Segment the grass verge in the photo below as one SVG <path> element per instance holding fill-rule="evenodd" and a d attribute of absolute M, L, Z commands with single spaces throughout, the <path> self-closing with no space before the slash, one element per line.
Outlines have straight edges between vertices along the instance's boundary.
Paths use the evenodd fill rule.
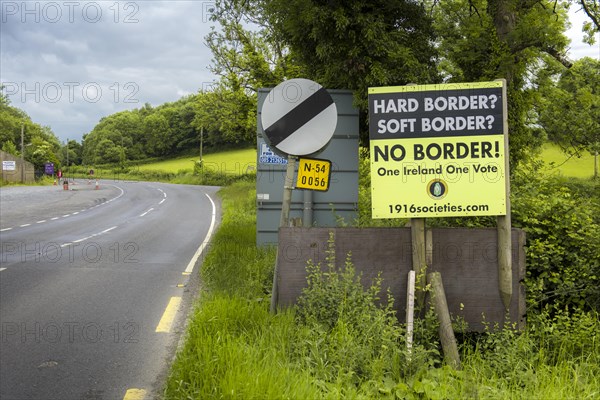
<path fill-rule="evenodd" d="M 289 350 L 292 344 L 293 332 L 296 328 L 292 312 L 284 312 L 274 316 L 268 312 L 269 301 L 267 283 L 272 277 L 272 268 L 275 258 L 274 249 L 257 249 L 255 245 L 255 219 L 253 182 L 239 182 L 220 191 L 223 201 L 223 218 L 201 270 L 202 290 L 198 303 L 192 313 L 185 344 L 178 354 L 164 392 L 165 399 L 218 398 L 256 399 L 261 398 L 314 398 L 319 395 L 307 374 L 299 370 L 289 359 Z"/>
<path fill-rule="evenodd" d="M 317 321 L 314 313 L 308 316 L 291 309 L 273 315 L 268 312 L 271 275 L 275 251 L 257 249 L 255 245 L 255 186 L 249 182 L 238 182 L 222 190 L 224 218 L 201 270 L 202 292 L 192 314 L 184 345 L 177 356 L 164 391 L 164 399 L 325 399 L 331 398 L 384 399 L 521 399 L 591 399 L 600 397 L 600 321 L 595 313 L 553 313 L 542 310 L 531 316 L 526 332 L 517 332 L 511 327 L 463 338 L 461 345 L 462 370 L 456 371 L 442 364 L 435 325 L 420 319 L 410 363 L 403 354 L 404 339 L 399 329 L 379 335 L 367 334 L 383 318 L 377 312 L 344 306 L 351 303 L 349 294 L 356 295 L 356 290 L 340 290 L 341 298 L 332 298 L 331 282 L 325 282 L 323 289 L 315 291 L 312 308 L 321 314 L 344 309 L 347 314 L 337 314 L 329 327 Z M 351 275 L 337 287 L 353 287 Z M 364 319 L 365 311 L 374 318 Z"/>

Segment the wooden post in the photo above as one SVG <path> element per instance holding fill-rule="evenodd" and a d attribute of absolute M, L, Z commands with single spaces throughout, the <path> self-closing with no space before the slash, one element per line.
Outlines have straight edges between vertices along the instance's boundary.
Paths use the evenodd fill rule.
<path fill-rule="evenodd" d="M 430 229 L 425 231 L 426 240 L 425 238 L 426 251 L 425 258 L 426 262 L 426 266 L 429 267 L 433 265 L 433 245 L 432 230 Z"/>
<path fill-rule="evenodd" d="M 504 306 L 507 312 L 509 311 L 512 297 L 512 259 L 511 226 L 510 215 L 506 216 L 498 216 L 497 219 L 498 245 L 498 269 L 499 291 Z"/>
<path fill-rule="evenodd" d="M 282 203 L 282 207 L 279 227 L 288 226 L 289 220 L 289 216 L 293 186 L 293 181 L 296 162 L 296 157 L 288 154 L 288 162 L 286 170 L 286 175 L 284 183 L 284 187 Z M 271 313 L 275 313 L 277 310 L 278 288 L 278 251 L 277 251 L 274 269 L 272 289 L 272 293 L 270 309 Z"/>
<path fill-rule="evenodd" d="M 460 357 L 458 351 L 456 340 L 454 334 L 448 309 L 447 302 L 442 282 L 441 274 L 437 272 L 427 274 L 427 278 L 428 282 L 431 286 L 432 294 L 432 299 L 437 317 L 440 325 L 439 328 L 439 334 L 446 362 L 454 368 L 456 369 L 460 369 Z"/>
<path fill-rule="evenodd" d="M 203 156 L 203 126 L 201 126 L 200 139 L 200 160 L 201 166 L 202 168 Z"/>
<path fill-rule="evenodd" d="M 425 274 L 426 266 L 426 255 L 425 232 L 425 218 L 411 218 L 411 225 L 412 249 L 412 265 L 416 275 L 417 283 L 416 297 L 419 308 L 422 311 L 424 307 L 425 294 L 424 289 L 426 285 L 426 278 Z"/>
<path fill-rule="evenodd" d="M 504 125 L 504 148 L 506 200 L 506 215 L 497 217 L 498 249 L 498 278 L 500 295 L 504 306 L 507 311 L 509 310 L 512 296 L 512 249 L 511 226 L 510 180 L 509 161 L 508 126 L 507 97 L 507 92 L 506 83 L 503 79 L 503 84 L 502 89 Z"/>
<path fill-rule="evenodd" d="M 414 309 L 415 287 L 415 271 L 411 270 L 408 275 L 407 295 L 406 308 L 406 345 L 408 354 L 410 357 L 412 350 L 413 339 L 414 321 Z"/>

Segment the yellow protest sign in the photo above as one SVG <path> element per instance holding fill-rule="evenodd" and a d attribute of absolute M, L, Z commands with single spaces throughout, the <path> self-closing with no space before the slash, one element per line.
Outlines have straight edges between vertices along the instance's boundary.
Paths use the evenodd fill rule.
<path fill-rule="evenodd" d="M 373 88 L 369 88 L 369 116 L 372 199 L 372 218 L 407 218 L 461 216 L 505 215 L 507 211 L 507 196 L 506 97 L 503 81 L 488 82 Z"/>

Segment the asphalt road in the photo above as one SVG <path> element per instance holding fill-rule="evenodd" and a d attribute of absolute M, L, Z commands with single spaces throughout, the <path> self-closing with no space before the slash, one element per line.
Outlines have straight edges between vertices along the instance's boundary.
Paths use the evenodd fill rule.
<path fill-rule="evenodd" d="M 197 280 L 190 270 L 202 261 L 200 250 L 220 219 L 215 187 L 126 182 L 101 182 L 98 190 L 82 181 L 66 192 L 61 186 L 41 187 L 11 187 L 0 190 L 0 400 L 30 399 L 51 400 L 151 399 L 157 397 L 175 350 L 191 298 L 196 291 Z"/>

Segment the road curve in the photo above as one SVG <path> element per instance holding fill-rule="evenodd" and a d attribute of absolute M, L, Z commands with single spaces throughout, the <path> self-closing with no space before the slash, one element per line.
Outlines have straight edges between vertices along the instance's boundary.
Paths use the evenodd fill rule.
<path fill-rule="evenodd" d="M 66 191 L 61 187 L 0 188 L 0 399 L 81 400 L 156 398 L 166 367 L 171 359 L 191 293 L 186 293 L 195 261 L 201 262 L 205 242 L 214 231 L 220 214 L 215 187 L 207 187 L 136 182 L 101 182 L 98 189 L 84 181 Z"/>

